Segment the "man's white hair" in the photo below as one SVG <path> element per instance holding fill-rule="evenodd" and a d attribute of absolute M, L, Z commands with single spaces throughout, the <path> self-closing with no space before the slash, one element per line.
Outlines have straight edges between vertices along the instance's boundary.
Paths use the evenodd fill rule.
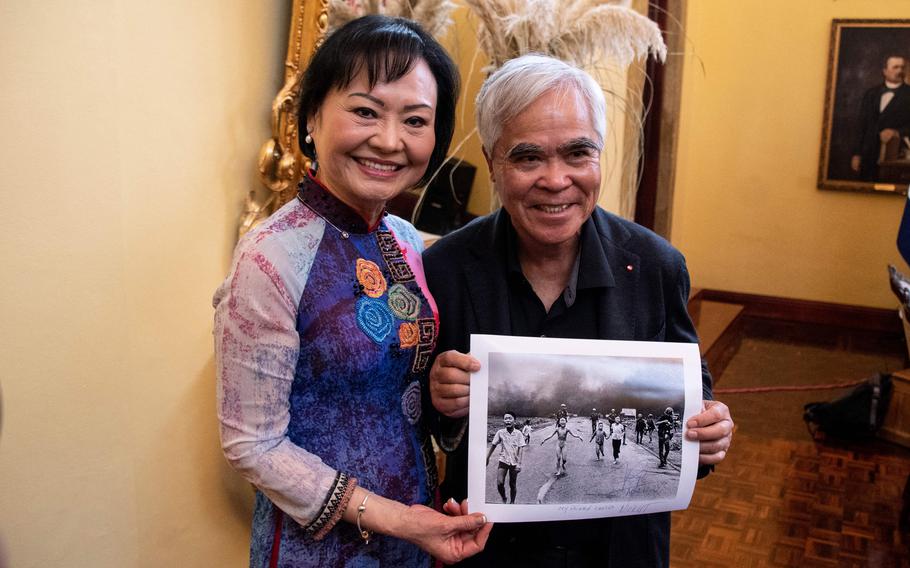
<path fill-rule="evenodd" d="M 590 110 L 594 127 L 603 145 L 606 135 L 606 104 L 603 91 L 596 81 L 585 71 L 558 59 L 540 54 L 528 54 L 509 60 L 487 78 L 476 97 L 476 121 L 482 145 L 490 155 L 502 132 L 504 124 L 516 116 L 545 93 L 554 90 L 562 94 L 574 94 L 581 97 Z"/>

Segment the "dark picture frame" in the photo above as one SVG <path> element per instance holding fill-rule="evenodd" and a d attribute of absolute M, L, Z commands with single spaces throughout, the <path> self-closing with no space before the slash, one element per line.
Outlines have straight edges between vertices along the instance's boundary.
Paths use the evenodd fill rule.
<path fill-rule="evenodd" d="M 905 195 L 910 184 L 910 86 L 907 82 L 907 69 L 910 65 L 910 19 L 836 19 L 832 22 L 822 138 L 817 184 L 819 189 L 882 193 Z M 894 63 L 888 56 L 900 56 L 904 62 L 903 84 L 883 110 L 877 110 L 885 82 L 883 68 Z M 900 133 L 899 139 L 884 143 L 880 139 L 881 128 L 890 128 L 898 124 Z M 853 156 L 861 156 L 856 163 Z"/>

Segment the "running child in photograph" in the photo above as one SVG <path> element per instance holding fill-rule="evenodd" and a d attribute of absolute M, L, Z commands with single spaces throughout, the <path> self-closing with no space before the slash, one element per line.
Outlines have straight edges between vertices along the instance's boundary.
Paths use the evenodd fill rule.
<path fill-rule="evenodd" d="M 525 438 L 525 445 L 527 446 L 530 442 L 530 436 L 533 430 L 530 423 L 530 419 L 526 419 L 524 425 L 522 429 L 522 433 Z"/>
<path fill-rule="evenodd" d="M 607 435 L 605 431 L 603 422 L 598 421 L 595 433 L 593 433 L 589 442 L 594 441 L 595 443 L 595 453 L 597 461 L 601 461 L 603 456 L 605 455 L 604 450 L 604 441 Z"/>
<path fill-rule="evenodd" d="M 525 445 L 525 437 L 514 425 L 515 420 L 513 412 L 506 412 L 503 417 L 504 428 L 499 429 L 494 436 L 486 457 L 487 466 L 489 464 L 490 458 L 495 448 L 499 445 L 499 461 L 497 475 L 497 488 L 503 504 L 507 502 L 505 488 L 505 479 L 507 474 L 509 478 L 510 502 L 514 504 L 517 491 L 517 476 L 521 469 L 521 459 L 522 449 Z"/>
<path fill-rule="evenodd" d="M 625 427 L 621 422 L 621 418 L 616 415 L 614 422 L 611 426 L 611 436 L 613 451 L 614 464 L 618 463 L 621 445 L 624 443 L 625 431 Z"/>
<path fill-rule="evenodd" d="M 557 468 L 556 475 L 566 475 L 565 466 L 566 462 L 565 451 L 565 445 L 567 440 L 567 436 L 571 435 L 576 438 L 583 441 L 581 437 L 577 435 L 566 426 L 568 420 L 564 417 L 560 417 L 554 432 L 544 439 L 540 444 L 542 445 L 547 441 L 554 436 L 558 436 L 557 455 Z"/>

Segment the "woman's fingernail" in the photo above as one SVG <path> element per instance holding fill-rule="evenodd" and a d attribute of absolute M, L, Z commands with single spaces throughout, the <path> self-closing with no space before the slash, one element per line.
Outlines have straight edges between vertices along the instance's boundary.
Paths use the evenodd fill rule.
<path fill-rule="evenodd" d="M 483 523 L 481 524 L 487 524 L 487 517 L 484 515 L 482 515 L 482 519 Z"/>
<path fill-rule="evenodd" d="M 448 500 L 448 503 L 455 504 L 455 502 L 454 498 L 450 497 Z"/>

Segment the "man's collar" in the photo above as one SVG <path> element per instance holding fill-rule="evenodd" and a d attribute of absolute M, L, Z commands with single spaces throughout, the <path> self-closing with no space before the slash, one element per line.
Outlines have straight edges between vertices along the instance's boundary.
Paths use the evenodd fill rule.
<path fill-rule="evenodd" d="M 563 297 L 567 307 L 572 307 L 577 296 L 577 290 L 604 287 L 609 287 L 612 283 L 610 267 L 593 220 L 590 216 L 582 226 L 581 230 L 579 251 L 576 256 L 567 286 L 563 293 Z M 499 213 L 507 224 L 504 236 L 504 241 L 501 245 L 505 255 L 506 270 L 510 274 L 523 275 L 518 253 L 519 244 L 517 234 L 506 211 L 502 209 Z"/>

